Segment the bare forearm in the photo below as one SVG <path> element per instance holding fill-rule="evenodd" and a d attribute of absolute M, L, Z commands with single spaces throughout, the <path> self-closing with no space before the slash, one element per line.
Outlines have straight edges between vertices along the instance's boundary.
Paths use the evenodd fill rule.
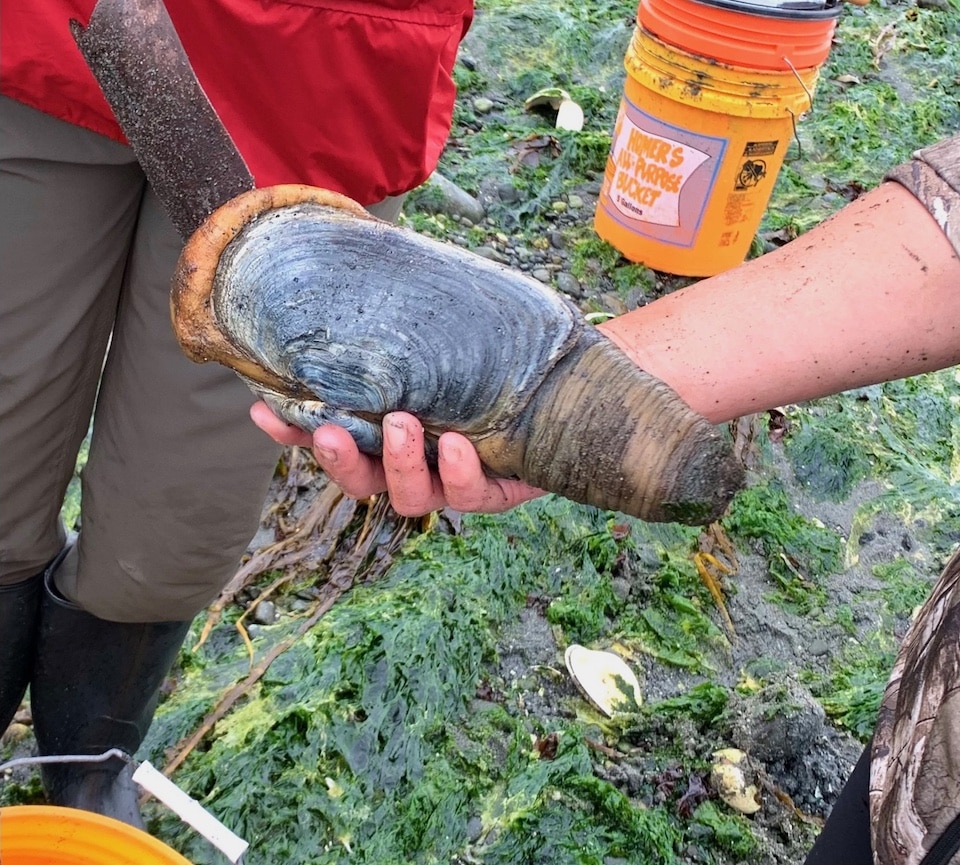
<path fill-rule="evenodd" d="M 960 262 L 951 244 L 921 203 L 904 188 L 888 181 L 797 240 L 741 267 L 702 281 L 600 326 L 640 365 L 672 386 L 690 405 L 716 423 L 764 409 L 960 363 Z"/>

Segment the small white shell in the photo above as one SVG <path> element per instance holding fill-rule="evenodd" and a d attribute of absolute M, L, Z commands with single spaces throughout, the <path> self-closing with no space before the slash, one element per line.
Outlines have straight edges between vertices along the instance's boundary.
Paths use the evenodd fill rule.
<path fill-rule="evenodd" d="M 609 718 L 620 712 L 631 712 L 642 704 L 641 688 L 637 677 L 623 659 L 611 652 L 589 649 L 573 643 L 565 651 L 565 663 L 573 680 L 592 705 Z"/>
<path fill-rule="evenodd" d="M 549 87 L 538 91 L 526 99 L 524 103 L 525 110 L 529 110 L 546 105 L 558 112 L 555 124 L 555 128 L 576 131 L 582 130 L 584 123 L 584 113 L 579 104 L 573 101 L 569 93 L 561 88 Z"/>
<path fill-rule="evenodd" d="M 555 124 L 555 128 L 576 131 L 581 131 L 584 125 L 584 113 L 582 108 L 574 101 L 568 99 L 561 102 Z"/>
<path fill-rule="evenodd" d="M 732 808 L 746 815 L 755 814 L 761 807 L 758 789 L 755 784 L 748 784 L 744 769 L 747 762 L 745 753 L 733 747 L 714 752 L 715 763 L 712 768 L 710 778 L 711 784 L 721 799 Z"/>

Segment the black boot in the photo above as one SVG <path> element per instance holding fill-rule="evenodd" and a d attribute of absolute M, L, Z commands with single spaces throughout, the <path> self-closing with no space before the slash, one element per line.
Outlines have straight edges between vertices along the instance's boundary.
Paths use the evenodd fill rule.
<path fill-rule="evenodd" d="M 99 754 L 116 747 L 131 757 L 138 749 L 150 725 L 164 679 L 176 659 L 191 622 L 119 623 L 106 621 L 89 614 L 60 596 L 54 586 L 51 566 L 45 580 L 33 676 L 30 685 L 34 731 L 41 755 Z M 105 762 L 44 764 L 42 768 L 43 785 L 50 803 L 97 812 L 143 828 L 138 803 L 139 790 L 132 780 L 131 763 L 113 757 Z"/>
<path fill-rule="evenodd" d="M 7 586 L 0 586 L 0 735 L 6 730 L 14 716 L 23 698 L 31 673 L 37 627 L 37 618 L 42 586 L 42 574 L 22 582 Z"/>

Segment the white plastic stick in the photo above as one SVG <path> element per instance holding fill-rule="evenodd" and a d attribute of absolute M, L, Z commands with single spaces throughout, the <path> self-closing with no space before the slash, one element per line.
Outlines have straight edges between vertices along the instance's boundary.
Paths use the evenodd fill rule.
<path fill-rule="evenodd" d="M 133 775 L 133 780 L 167 806 L 183 820 L 212 844 L 223 852 L 234 865 L 239 861 L 250 845 L 226 827 L 199 803 L 176 785 L 148 762 L 144 761 L 140 763 Z"/>

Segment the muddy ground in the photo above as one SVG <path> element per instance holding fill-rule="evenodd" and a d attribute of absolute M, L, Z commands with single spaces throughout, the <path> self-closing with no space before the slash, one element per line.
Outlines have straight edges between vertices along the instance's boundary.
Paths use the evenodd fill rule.
<path fill-rule="evenodd" d="M 771 599 L 771 583 L 765 558 L 740 547 L 738 574 L 726 582 L 729 614 L 737 634 L 728 655 L 709 680 L 730 689 L 729 722 L 706 729 L 693 722 L 666 720 L 662 729 L 646 727 L 634 736 L 627 734 L 616 753 L 596 753 L 595 771 L 632 796 L 638 793 L 655 764 L 661 773 L 665 768 L 651 757 L 661 744 L 685 740 L 690 757 L 703 757 L 722 747 L 736 747 L 748 754 L 764 807 L 750 818 L 753 832 L 762 842 L 751 862 L 784 865 L 801 861 L 862 751 L 863 742 L 828 720 L 822 707 L 797 674 L 819 669 L 824 673 L 854 637 L 841 626 L 817 626 Z M 541 608 L 531 604 L 499 640 L 500 661 L 494 675 L 504 684 L 515 711 L 543 719 L 547 727 L 553 719 L 574 716 L 586 702 L 563 666 L 563 654 Z M 910 527 L 886 515 L 868 529 L 856 563 L 828 581 L 829 602 L 852 605 L 864 633 L 876 627 L 870 601 L 862 601 L 863 594 L 879 588 L 869 566 L 914 554 L 923 559 Z M 645 700 L 651 703 L 683 694 L 706 679 L 642 657 L 636 665 Z M 880 491 L 869 482 L 841 504 L 814 501 L 794 486 L 794 501 L 804 515 L 834 527 L 848 538 L 857 506 Z M 762 669 L 766 684 L 759 692 L 743 695 L 735 690 L 745 670 Z M 738 861 L 691 844 L 681 855 L 681 862 Z M 669 779 L 670 786 L 695 784 L 696 780 L 686 777 Z M 781 462 L 783 476 L 789 478 L 789 467 Z M 710 789 L 705 775 L 699 779 Z"/>

